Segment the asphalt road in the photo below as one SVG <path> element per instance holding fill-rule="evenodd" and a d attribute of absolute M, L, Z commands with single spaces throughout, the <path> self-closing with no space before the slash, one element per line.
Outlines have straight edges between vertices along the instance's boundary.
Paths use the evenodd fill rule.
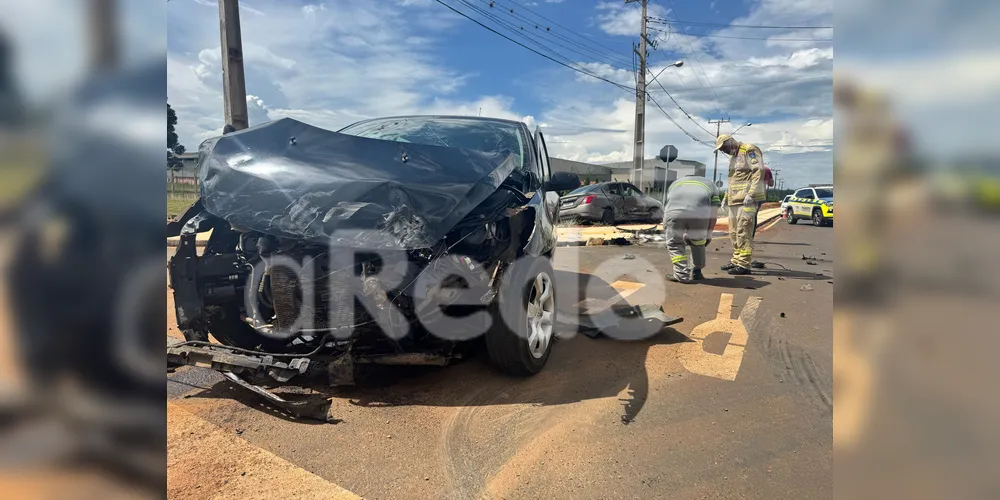
<path fill-rule="evenodd" d="M 580 335 L 566 325 L 544 372 L 526 380 L 502 376 L 477 357 L 450 367 L 425 370 L 398 370 L 356 387 L 332 393 L 331 414 L 341 420 L 334 425 L 295 421 L 262 404 L 259 399 L 218 380 L 214 373 L 186 368 L 170 376 L 170 410 L 198 417 L 226 435 L 318 480 L 325 480 L 365 498 L 815 498 L 832 496 L 832 331 L 833 229 L 781 223 L 758 233 L 755 257 L 769 267 L 751 277 L 731 277 L 718 270 L 728 259 L 729 243 L 718 237 L 710 245 L 706 282 L 690 285 L 662 282 L 670 260 L 662 246 L 558 248 L 555 261 L 559 310 L 572 312 L 586 297 L 573 289 L 573 283 L 591 284 L 590 298 L 606 299 L 619 292 L 629 304 L 660 303 L 668 315 L 683 317 L 685 321 L 645 339 L 626 341 Z M 194 498 L 238 486 L 258 464 L 240 463 L 222 444 L 192 452 L 183 432 L 175 432 L 171 438 L 170 496 Z M 728 313 L 712 324 L 721 309 Z"/>

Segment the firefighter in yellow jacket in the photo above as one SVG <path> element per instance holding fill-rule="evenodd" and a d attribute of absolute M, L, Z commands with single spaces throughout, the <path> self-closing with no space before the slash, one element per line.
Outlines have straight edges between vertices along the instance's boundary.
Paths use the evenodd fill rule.
<path fill-rule="evenodd" d="M 763 163 L 763 155 L 760 149 L 752 144 L 739 142 L 727 134 L 721 134 L 716 141 L 716 149 L 730 156 L 728 183 L 724 204 L 729 216 L 729 234 L 733 249 L 733 257 L 729 264 L 721 267 L 731 275 L 751 275 L 753 236 L 753 229 L 759 204 L 765 200 L 766 192 L 762 183 Z"/>

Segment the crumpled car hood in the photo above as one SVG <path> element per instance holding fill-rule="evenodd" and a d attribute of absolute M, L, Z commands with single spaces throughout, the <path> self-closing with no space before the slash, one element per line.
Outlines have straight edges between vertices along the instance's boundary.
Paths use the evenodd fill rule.
<path fill-rule="evenodd" d="M 409 249 L 426 248 L 441 240 L 460 221 L 497 189 L 517 167 L 515 155 L 356 137 L 319 128 L 286 118 L 202 142 L 199 159 L 202 200 L 207 211 L 228 221 L 234 228 L 325 244 L 353 246 L 389 246 L 384 235 L 391 235 L 392 246 Z M 358 236 L 357 229 L 374 237 L 370 240 Z M 342 230 L 355 230 L 354 235 L 346 238 Z"/>

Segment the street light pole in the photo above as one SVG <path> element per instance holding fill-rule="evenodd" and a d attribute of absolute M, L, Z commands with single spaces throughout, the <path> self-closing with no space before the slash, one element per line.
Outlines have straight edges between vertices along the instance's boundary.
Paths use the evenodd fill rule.
<path fill-rule="evenodd" d="M 652 78 L 651 82 L 656 81 L 659 75 L 668 68 L 673 67 L 682 67 L 684 63 L 683 61 L 677 61 L 667 66 L 666 66 L 662 69 Z"/>
<path fill-rule="evenodd" d="M 740 130 L 745 127 L 748 127 L 752 125 L 752 124 L 753 123 L 749 122 L 743 125 L 742 125 L 735 130 L 729 135 L 734 135 Z"/>

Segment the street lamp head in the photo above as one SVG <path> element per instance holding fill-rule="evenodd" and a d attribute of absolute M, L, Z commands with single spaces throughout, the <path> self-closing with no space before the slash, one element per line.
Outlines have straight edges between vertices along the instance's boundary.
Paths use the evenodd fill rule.
<path fill-rule="evenodd" d="M 673 65 L 674 67 L 678 67 L 678 68 L 683 66 L 684 62 L 682 61 L 676 61 Z"/>
<path fill-rule="evenodd" d="M 752 124 L 753 123 L 749 122 L 744 126 L 748 126 L 748 127 L 752 125 Z"/>

